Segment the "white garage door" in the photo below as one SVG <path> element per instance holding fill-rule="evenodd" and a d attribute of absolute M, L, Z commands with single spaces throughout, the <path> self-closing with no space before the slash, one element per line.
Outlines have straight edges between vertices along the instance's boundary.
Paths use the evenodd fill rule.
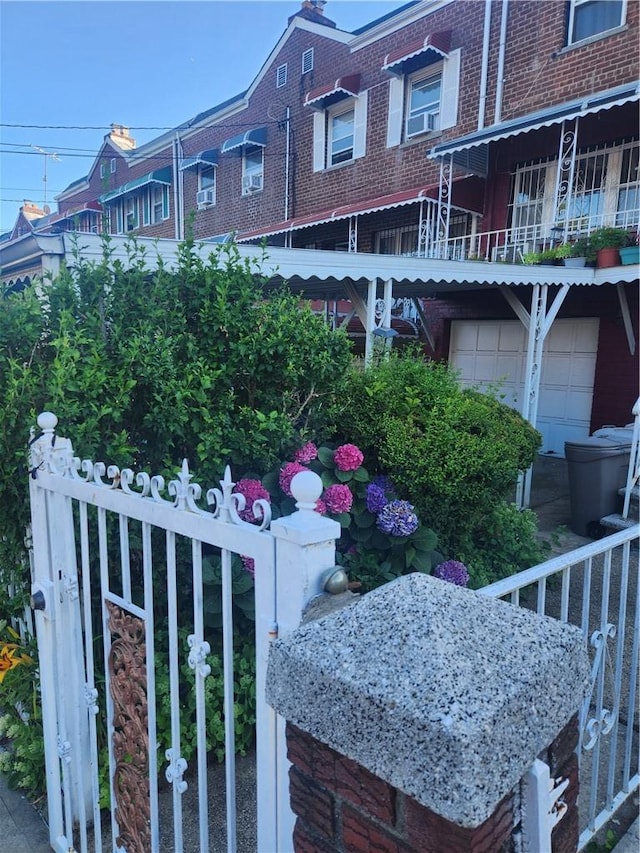
<path fill-rule="evenodd" d="M 545 341 L 541 380 L 537 427 L 543 436 L 542 452 L 564 455 L 564 442 L 584 438 L 589 432 L 598 339 L 598 318 L 582 319 L 563 319 L 555 321 Z M 460 380 L 463 385 L 484 390 L 495 387 L 505 403 L 521 411 L 526 361 L 527 332 L 520 321 L 452 321 L 449 362 L 460 372 Z"/>

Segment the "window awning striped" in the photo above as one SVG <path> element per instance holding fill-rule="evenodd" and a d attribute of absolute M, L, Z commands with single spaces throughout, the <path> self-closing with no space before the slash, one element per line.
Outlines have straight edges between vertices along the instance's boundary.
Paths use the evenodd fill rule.
<path fill-rule="evenodd" d="M 400 75 L 414 71 L 426 64 L 448 57 L 451 43 L 451 30 L 430 33 L 423 39 L 412 42 L 394 50 L 386 55 L 381 69 L 397 75 Z"/>
<path fill-rule="evenodd" d="M 209 150 L 204 150 L 194 155 L 185 157 L 180 166 L 180 171 L 191 170 L 196 170 L 199 166 L 213 167 L 218 165 L 218 153 L 217 149 L 207 149 Z"/>
<path fill-rule="evenodd" d="M 50 215 L 47 219 L 47 224 L 68 220 L 72 220 L 83 215 L 93 213 L 102 213 L 102 206 L 96 201 L 91 201 L 78 206 L 75 206 L 65 211 Z"/>
<path fill-rule="evenodd" d="M 224 141 L 221 148 L 221 153 L 225 153 L 249 145 L 266 147 L 267 127 L 257 127 L 236 135 Z"/>
<path fill-rule="evenodd" d="M 640 99 L 640 83 L 635 82 L 559 104 L 495 125 L 489 126 L 470 134 L 447 141 L 433 147 L 429 153 L 430 157 L 435 158 L 453 154 L 455 163 L 457 154 L 506 138 L 533 131 L 579 117 L 609 109 Z"/>
<path fill-rule="evenodd" d="M 145 175 L 124 184 L 114 190 L 104 194 L 99 197 L 99 201 L 104 204 L 112 201 L 120 197 L 128 194 L 149 184 L 155 183 L 159 184 L 170 185 L 172 181 L 172 167 L 168 166 L 161 169 L 155 170 Z"/>
<path fill-rule="evenodd" d="M 317 109 L 323 109 L 340 100 L 346 97 L 353 97 L 358 95 L 360 91 L 360 74 L 344 75 L 331 83 L 317 87 L 306 94 L 304 102 L 304 106 L 311 106 Z"/>

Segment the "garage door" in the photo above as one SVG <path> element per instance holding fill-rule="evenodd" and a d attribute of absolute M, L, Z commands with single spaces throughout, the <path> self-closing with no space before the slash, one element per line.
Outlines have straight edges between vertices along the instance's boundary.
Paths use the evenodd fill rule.
<path fill-rule="evenodd" d="M 598 339 L 598 318 L 555 320 L 545 342 L 542 370 L 537 427 L 543 435 L 542 452 L 564 455 L 564 442 L 584 438 L 589 432 Z M 509 321 L 452 321 L 449 362 L 459 371 L 462 384 L 482 390 L 495 389 L 503 401 L 521 412 L 526 361 L 527 332 L 519 320 Z"/>

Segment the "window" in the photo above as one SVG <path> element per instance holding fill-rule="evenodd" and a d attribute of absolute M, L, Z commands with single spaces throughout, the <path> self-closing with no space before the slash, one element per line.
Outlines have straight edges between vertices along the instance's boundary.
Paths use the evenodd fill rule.
<path fill-rule="evenodd" d="M 111 158 L 110 163 L 110 171 L 112 174 L 116 172 L 116 158 Z"/>
<path fill-rule="evenodd" d="M 242 194 L 247 195 L 263 189 L 263 146 L 246 146 L 243 152 L 242 189 Z"/>
<path fill-rule="evenodd" d="M 143 197 L 143 225 L 149 225 L 156 224 L 168 218 L 169 216 L 169 189 L 167 185 L 161 184 L 151 184 L 147 189 Z"/>
<path fill-rule="evenodd" d="M 312 71 L 314 66 L 314 48 L 309 48 L 302 53 L 302 74 L 308 73 Z"/>
<path fill-rule="evenodd" d="M 100 165 L 100 178 L 101 180 L 105 179 L 106 175 L 106 163 L 102 162 Z"/>
<path fill-rule="evenodd" d="M 624 12 L 625 0 L 573 0 L 570 4 L 568 34 L 568 43 L 571 44 L 586 39 L 622 25 L 624 21 Z"/>
<path fill-rule="evenodd" d="M 328 144 L 327 161 L 331 166 L 353 159 L 354 147 L 354 124 L 355 112 L 352 108 L 334 115 L 328 114 Z"/>
<path fill-rule="evenodd" d="M 440 103 L 441 99 L 442 77 L 441 72 L 426 74 L 424 71 L 408 80 L 407 107 L 405 135 L 407 139 L 419 134 L 439 129 Z"/>
<path fill-rule="evenodd" d="M 440 62 L 432 63 L 411 74 L 392 77 L 389 82 L 389 98 L 387 128 L 387 147 L 392 147 L 420 137 L 424 134 L 436 132 L 457 125 L 457 120 L 461 53 L 459 49 L 450 53 L 447 59 Z"/>
<path fill-rule="evenodd" d="M 328 108 L 314 111 L 313 170 L 319 171 L 329 167 L 349 163 L 365 155 L 366 151 L 366 129 L 368 94 L 365 90 L 356 98 L 346 98 Z"/>
<path fill-rule="evenodd" d="M 622 153 L 622 163 L 618 196 L 616 226 L 621 227 L 636 227 L 640 221 L 640 146 L 636 144 L 635 146 L 624 149 Z"/>
<path fill-rule="evenodd" d="M 375 234 L 375 252 L 379 254 L 406 256 L 417 256 L 418 250 L 418 225 L 386 229 Z"/>
<path fill-rule="evenodd" d="M 212 166 L 200 166 L 198 173 L 198 190 L 196 198 L 199 210 L 216 204 L 216 168 Z"/>
<path fill-rule="evenodd" d="M 115 209 L 115 215 L 116 233 L 127 233 L 135 230 L 138 226 L 138 198 L 135 196 L 130 196 L 121 200 L 114 205 Z"/>
<path fill-rule="evenodd" d="M 278 66 L 276 74 L 276 87 L 280 88 L 286 85 L 287 81 L 287 71 L 288 67 L 286 63 Z"/>

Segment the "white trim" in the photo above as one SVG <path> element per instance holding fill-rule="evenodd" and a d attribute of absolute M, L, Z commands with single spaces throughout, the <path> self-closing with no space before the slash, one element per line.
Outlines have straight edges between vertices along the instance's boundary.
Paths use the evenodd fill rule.
<path fill-rule="evenodd" d="M 366 155 L 366 141 L 367 129 L 368 107 L 368 91 L 364 90 L 359 96 L 354 99 L 354 119 L 353 142 L 353 160 L 358 159 Z"/>
<path fill-rule="evenodd" d="M 304 50 L 301 55 L 301 75 L 304 75 L 310 73 L 314 70 L 315 56 L 313 46 Z"/>
<path fill-rule="evenodd" d="M 326 111 L 313 111 L 313 148 L 312 153 L 313 171 L 318 172 L 324 170 L 325 166 L 326 136 Z"/>
<path fill-rule="evenodd" d="M 566 43 L 565 47 L 573 47 L 577 45 L 586 44 L 592 39 L 604 37 L 608 34 L 620 29 L 625 25 L 627 17 L 627 0 L 621 0 L 620 19 L 614 26 L 603 29 L 581 39 L 573 40 L 573 33 L 575 21 L 575 13 L 576 7 L 584 6 L 596 0 L 570 0 L 569 5 L 569 17 L 567 25 Z"/>
<path fill-rule="evenodd" d="M 388 20 L 383 21 L 376 26 L 353 38 L 351 46 L 351 52 L 355 52 L 370 45 L 399 30 L 454 2 L 454 0 L 421 0 L 423 1 Z"/>
<path fill-rule="evenodd" d="M 442 66 L 441 98 L 440 105 L 440 130 L 456 126 L 458 122 L 458 106 L 460 86 L 461 48 L 450 52 L 448 59 L 444 60 Z"/>
<path fill-rule="evenodd" d="M 402 136 L 404 103 L 405 81 L 403 77 L 393 76 L 389 81 L 388 109 L 387 118 L 387 130 L 386 147 L 388 148 L 400 145 L 402 141 Z"/>

